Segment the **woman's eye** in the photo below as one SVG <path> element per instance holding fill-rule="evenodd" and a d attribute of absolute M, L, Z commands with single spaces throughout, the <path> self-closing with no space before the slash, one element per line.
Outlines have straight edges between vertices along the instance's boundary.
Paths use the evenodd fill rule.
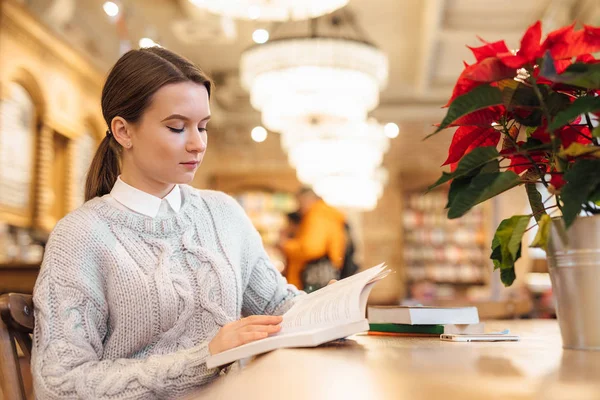
<path fill-rule="evenodd" d="M 175 133 L 181 133 L 183 132 L 185 128 L 183 128 L 179 129 L 167 126 L 168 129 Z"/>
<path fill-rule="evenodd" d="M 200 127 L 199 126 L 198 131 L 202 133 L 207 132 L 207 128 L 204 128 Z"/>

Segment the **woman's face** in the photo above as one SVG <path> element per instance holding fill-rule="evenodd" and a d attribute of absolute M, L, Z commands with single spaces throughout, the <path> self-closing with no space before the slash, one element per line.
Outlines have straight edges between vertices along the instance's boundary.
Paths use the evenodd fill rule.
<path fill-rule="evenodd" d="M 192 82 L 183 82 L 164 86 L 155 93 L 150 105 L 136 124 L 126 124 L 131 146 L 126 143 L 123 152 L 123 160 L 122 177 L 125 182 L 142 190 L 161 197 L 169 193 L 174 184 L 188 183 L 192 181 L 207 148 L 207 124 L 210 117 L 210 112 L 208 92 L 205 86 Z"/>

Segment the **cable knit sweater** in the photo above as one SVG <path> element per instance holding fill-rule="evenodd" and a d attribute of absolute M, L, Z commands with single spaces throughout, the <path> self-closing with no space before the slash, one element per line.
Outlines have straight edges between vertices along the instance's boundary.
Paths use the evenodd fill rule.
<path fill-rule="evenodd" d="M 40 399 L 130 399 L 175 398 L 211 380 L 219 374 L 217 369 L 207 369 L 208 343 L 224 324 L 252 314 L 281 314 L 288 309 L 299 292 L 285 281 L 268 260 L 259 235 L 237 202 L 223 193 L 197 190 L 181 184 L 183 203 L 179 213 L 163 218 L 152 218 L 117 208 L 105 199 L 95 198 L 68 215 L 57 224 L 48 242 L 42 267 L 34 290 L 35 324 L 32 368 L 36 397 Z"/>

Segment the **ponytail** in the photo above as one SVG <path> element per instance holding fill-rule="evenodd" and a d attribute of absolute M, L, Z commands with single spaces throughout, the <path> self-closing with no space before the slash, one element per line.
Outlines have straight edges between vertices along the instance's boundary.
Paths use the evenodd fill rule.
<path fill-rule="evenodd" d="M 85 201 L 110 193 L 120 173 L 120 164 L 119 160 L 120 146 L 114 139 L 112 134 L 107 134 L 102 141 L 96 152 L 88 172 L 85 188 Z"/>

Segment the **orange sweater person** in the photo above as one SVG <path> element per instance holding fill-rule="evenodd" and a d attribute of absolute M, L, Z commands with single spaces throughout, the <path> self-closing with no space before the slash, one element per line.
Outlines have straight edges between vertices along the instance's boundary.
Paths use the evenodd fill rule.
<path fill-rule="evenodd" d="M 299 191 L 297 196 L 302 218 L 297 234 L 294 238 L 283 240 L 281 248 L 288 260 L 287 271 L 287 281 L 302 290 L 303 286 L 301 275 L 307 262 L 323 257 L 327 255 L 334 266 L 341 269 L 346 245 L 346 236 L 344 227 L 345 219 L 344 215 L 334 208 L 328 205 L 310 189 L 304 188 Z"/>

